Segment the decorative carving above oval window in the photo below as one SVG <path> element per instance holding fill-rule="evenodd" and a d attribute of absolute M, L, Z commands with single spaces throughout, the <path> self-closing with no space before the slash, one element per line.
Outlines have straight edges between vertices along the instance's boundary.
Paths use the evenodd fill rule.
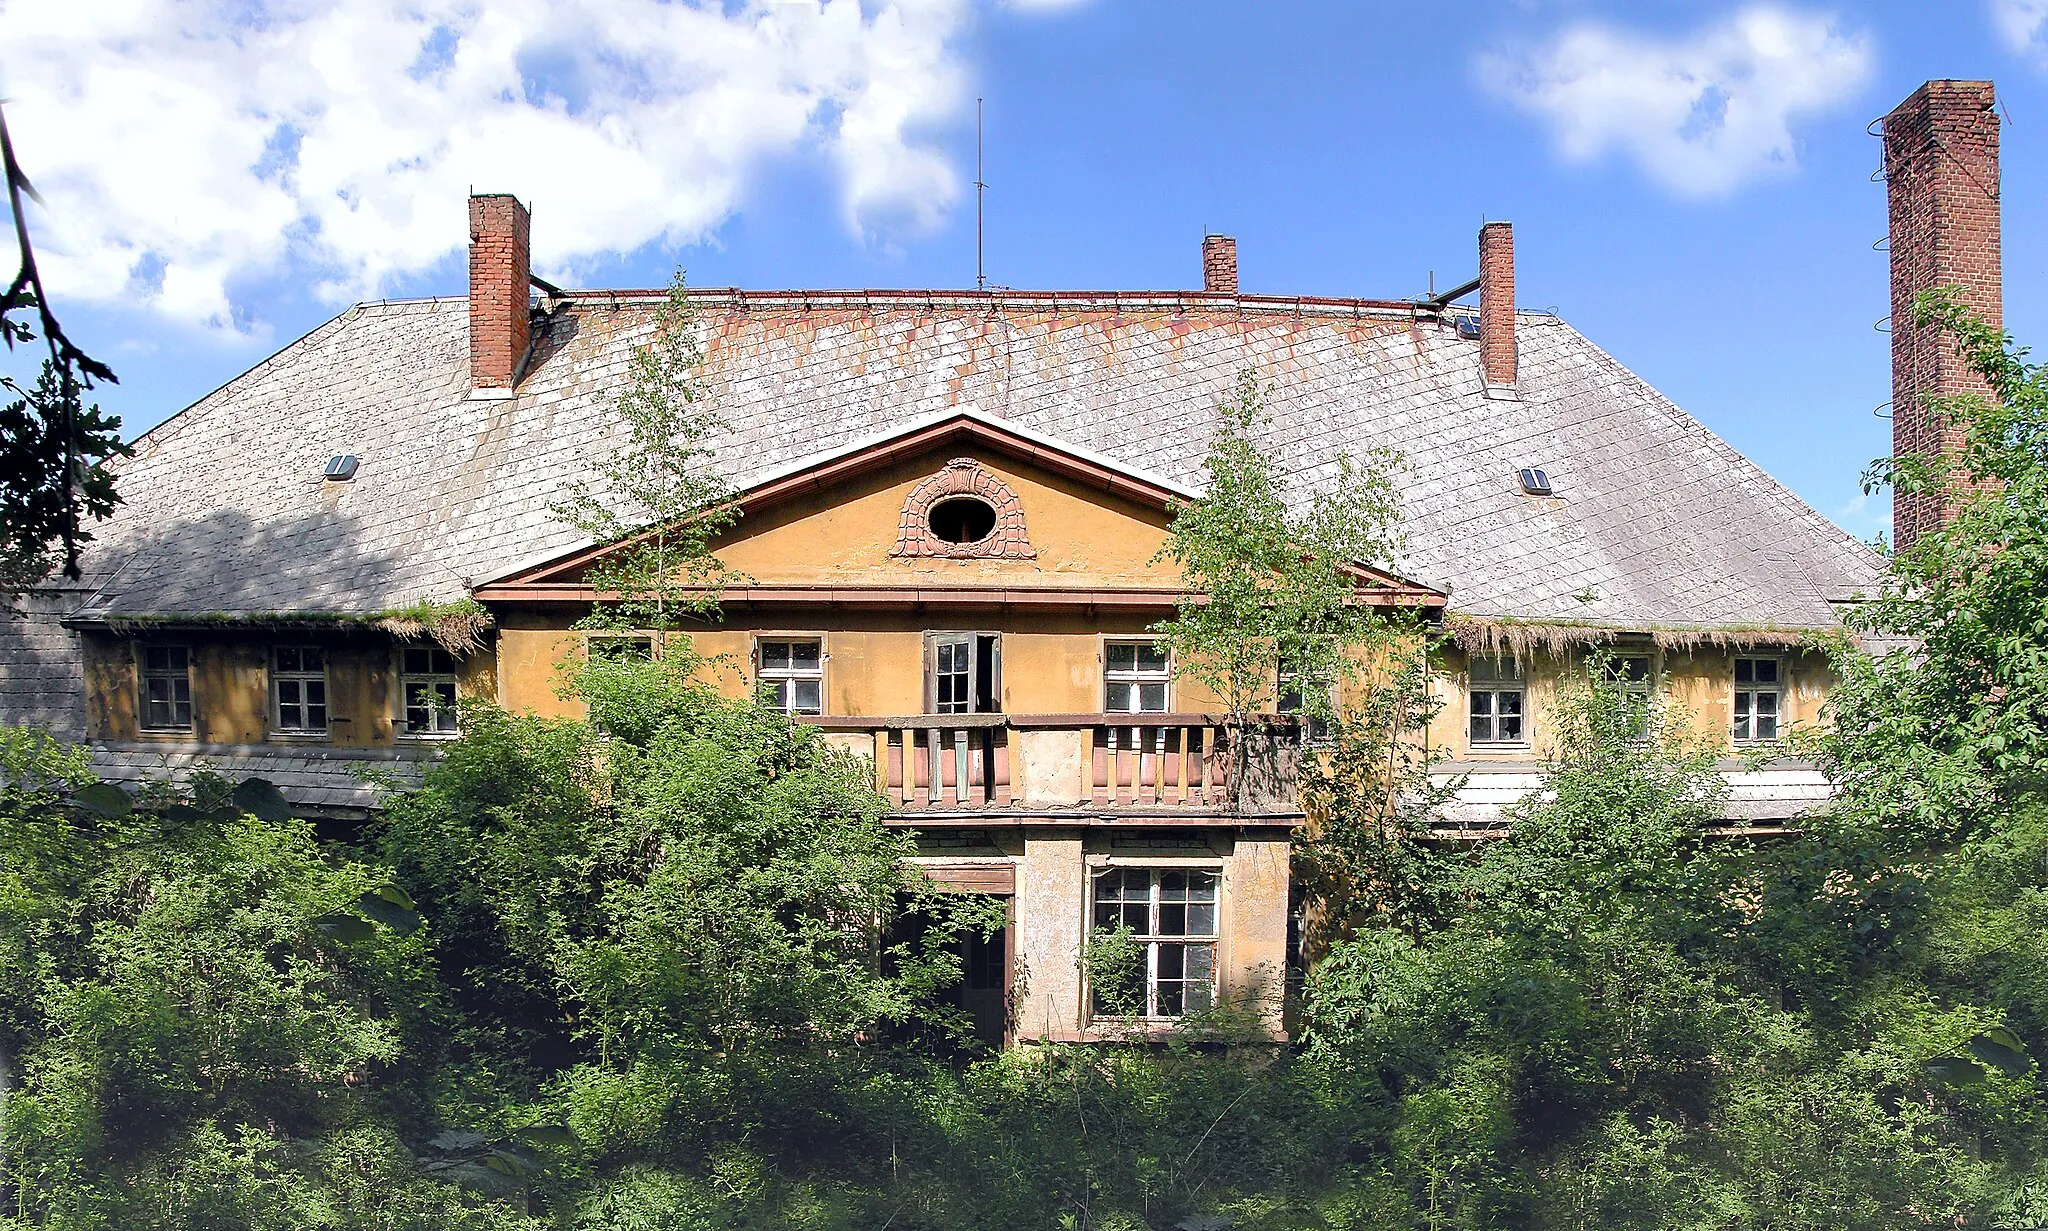
<path fill-rule="evenodd" d="M 1033 559 L 1036 555 L 1027 533 L 1020 501 L 1009 485 L 972 458 L 956 458 L 912 489 L 901 514 L 898 539 L 891 556 L 969 559 Z"/>

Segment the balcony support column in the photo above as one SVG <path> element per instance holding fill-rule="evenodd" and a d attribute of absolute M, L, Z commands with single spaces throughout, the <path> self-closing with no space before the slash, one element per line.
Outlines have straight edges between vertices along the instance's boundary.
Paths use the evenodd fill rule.
<path fill-rule="evenodd" d="M 1027 832 L 1017 874 L 1015 902 L 1014 986 L 1017 1039 L 1028 1040 L 1071 1038 L 1083 1027 L 1081 961 L 1087 899 L 1082 829 L 1061 829 Z"/>

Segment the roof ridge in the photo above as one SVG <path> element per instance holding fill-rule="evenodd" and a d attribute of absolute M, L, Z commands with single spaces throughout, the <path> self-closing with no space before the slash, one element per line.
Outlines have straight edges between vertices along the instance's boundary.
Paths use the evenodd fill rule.
<path fill-rule="evenodd" d="M 1010 306 L 1108 306 L 1112 308 L 1175 308 L 1181 310 L 1235 310 L 1259 313 L 1310 313 L 1320 316 L 1370 313 L 1407 319 L 1435 319 L 1444 313 L 1419 301 L 1343 296 L 1234 294 L 1165 289 L 1089 289 L 1085 290 L 892 288 L 787 288 L 753 289 L 731 286 L 687 288 L 691 301 L 755 305 L 785 303 L 803 309 L 828 307 L 898 305 L 997 310 Z M 669 289 L 625 288 L 565 288 L 560 298 L 574 302 L 612 302 L 622 306 L 666 302 Z"/>

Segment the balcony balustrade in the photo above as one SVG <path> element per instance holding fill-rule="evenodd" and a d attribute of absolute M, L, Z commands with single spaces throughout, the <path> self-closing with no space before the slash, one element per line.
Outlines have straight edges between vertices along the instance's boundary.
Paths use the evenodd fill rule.
<path fill-rule="evenodd" d="M 1169 816 L 1233 814 L 1231 732 L 1223 716 L 1194 713 L 1143 714 L 983 714 L 870 717 L 822 716 L 802 720 L 825 730 L 834 744 L 872 756 L 877 787 L 901 814 L 1109 812 Z M 1292 727 L 1262 724 L 1253 735 L 1241 811 L 1263 815 L 1284 814 L 1296 806 L 1292 796 L 1294 759 Z"/>

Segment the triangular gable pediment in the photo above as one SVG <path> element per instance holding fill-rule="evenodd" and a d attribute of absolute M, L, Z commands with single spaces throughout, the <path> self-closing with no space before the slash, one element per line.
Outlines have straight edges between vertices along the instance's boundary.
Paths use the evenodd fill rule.
<path fill-rule="evenodd" d="M 756 528 L 848 493 L 909 473 L 916 477 L 901 517 L 889 515 L 890 557 L 925 555 L 960 564 L 972 559 L 987 564 L 1039 560 L 1035 528 L 1017 515 L 1013 531 L 1006 522 L 989 540 L 997 549 L 948 553 L 919 542 L 912 510 L 954 493 L 984 497 L 1005 518 L 1005 476 L 1035 475 L 1122 512 L 1137 536 L 1162 534 L 1174 502 L 1195 498 L 1194 491 L 1094 452 L 969 410 L 920 421 L 749 478 L 734 499 L 743 516 L 721 551 L 746 543 Z M 977 591 L 1000 592 L 1004 601 L 1170 604 L 1181 592 L 1177 586 L 1159 584 L 1157 573 L 1126 585 L 1090 579 L 1047 562 L 1051 570 L 1032 580 L 989 575 L 947 577 L 942 595 L 918 584 L 914 601 L 972 601 Z M 477 587 L 477 597 L 486 601 L 588 601 L 593 596 L 582 581 L 590 567 L 618 544 L 581 547 Z M 1441 607 L 1443 594 L 1380 569 L 1356 568 L 1362 590 L 1372 591 L 1376 601 Z M 805 590 L 836 589 L 844 592 L 810 598 L 883 603 L 897 597 L 903 577 L 849 575 Z M 763 584 L 728 589 L 727 601 L 800 600 L 805 596 L 767 579 Z M 1128 537 L 1122 529 L 1096 525 L 1096 536 Z"/>

